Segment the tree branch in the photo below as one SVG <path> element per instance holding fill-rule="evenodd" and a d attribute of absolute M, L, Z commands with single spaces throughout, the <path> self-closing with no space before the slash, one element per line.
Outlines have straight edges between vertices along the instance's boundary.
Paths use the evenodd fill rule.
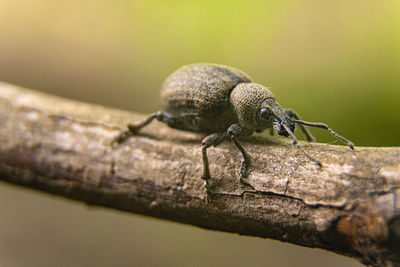
<path fill-rule="evenodd" d="M 0 121 L 2 128 L 0 135 L 0 178 L 9 182 L 31 187 L 89 203 L 191 224 L 206 228 L 255 236 L 272 238 L 305 246 L 322 248 L 359 259 L 365 263 L 377 265 L 400 261 L 400 148 L 377 148 L 357 147 L 354 152 L 346 147 L 321 144 L 300 143 L 306 152 L 322 162 L 322 169 L 307 159 L 286 140 L 270 137 L 254 136 L 242 141 L 251 156 L 252 164 L 248 181 L 256 190 L 240 183 L 238 175 L 242 156 L 231 143 L 227 142 L 209 150 L 211 177 L 211 192 L 207 204 L 201 176 L 202 168 L 200 143 L 202 135 L 174 130 L 158 122 L 154 122 L 123 144 L 112 149 L 109 142 L 129 123 L 144 117 L 140 115 L 65 99 L 0 83 Z"/>

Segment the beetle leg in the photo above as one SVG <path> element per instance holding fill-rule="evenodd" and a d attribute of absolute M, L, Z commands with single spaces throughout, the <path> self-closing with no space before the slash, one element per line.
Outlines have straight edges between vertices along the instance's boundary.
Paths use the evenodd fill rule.
<path fill-rule="evenodd" d="M 202 152 L 203 168 L 203 172 L 202 179 L 204 179 L 206 184 L 205 185 L 208 190 L 210 175 L 209 166 L 207 154 L 207 149 L 211 146 L 216 146 L 218 145 L 227 138 L 227 133 L 223 132 L 221 133 L 214 133 L 209 135 L 202 140 Z"/>
<path fill-rule="evenodd" d="M 114 145 L 115 143 L 119 144 L 123 142 L 129 138 L 131 136 L 135 134 L 143 127 L 147 125 L 154 120 L 159 112 L 155 113 L 150 114 L 147 118 L 146 118 L 142 121 L 136 124 L 129 124 L 128 123 L 127 128 L 129 128 L 123 131 L 115 138 L 114 139 L 111 144 Z"/>
<path fill-rule="evenodd" d="M 315 142 L 316 140 L 308 129 L 308 128 L 303 125 L 304 124 L 299 124 L 299 126 L 302 131 L 306 137 L 307 141 L 310 142 Z M 300 116 L 293 110 L 291 109 L 284 109 L 285 113 L 291 118 L 295 118 L 297 120 L 301 120 Z"/>
<path fill-rule="evenodd" d="M 182 120 L 178 117 L 166 112 L 160 111 L 148 115 L 143 121 L 134 124 L 128 124 L 127 127 L 128 129 L 123 131 L 112 141 L 112 145 L 116 143 L 119 144 L 123 142 L 133 135 L 137 133 L 140 129 L 144 127 L 150 123 L 155 119 L 162 122 L 167 124 L 169 127 L 181 130 L 191 131 L 195 130 L 190 127 Z"/>
<path fill-rule="evenodd" d="M 170 127 L 176 129 L 190 131 L 190 130 L 184 122 L 184 121 L 180 119 L 180 116 L 176 116 L 167 112 L 159 111 L 155 114 L 155 118 L 160 121 L 165 123 Z"/>
<path fill-rule="evenodd" d="M 295 122 L 301 125 L 304 125 L 312 127 L 316 127 L 324 129 L 331 133 L 334 136 L 338 139 L 345 143 L 353 150 L 354 150 L 354 143 L 347 139 L 343 137 L 328 127 L 328 125 L 324 123 L 320 123 L 310 122 L 299 120 L 292 120 Z"/>
<path fill-rule="evenodd" d="M 293 132 L 289 129 L 289 127 L 284 124 L 282 124 L 282 125 L 288 133 L 290 136 L 292 140 L 292 144 L 304 154 L 308 159 L 312 161 L 320 167 L 322 167 L 322 166 L 321 162 L 313 158 L 309 155 L 298 145 L 296 137 Z"/>
<path fill-rule="evenodd" d="M 247 135 L 251 135 L 251 132 L 247 130 L 248 131 L 245 130 L 237 124 L 233 124 L 228 128 L 227 132 L 232 141 L 241 152 L 243 156 L 243 159 L 242 164 L 240 170 L 240 180 L 242 183 L 251 187 L 252 187 L 253 190 L 255 188 L 244 178 L 247 178 L 248 174 L 248 170 L 250 166 L 251 160 L 250 161 L 250 156 L 238 140 L 238 137 Z"/>

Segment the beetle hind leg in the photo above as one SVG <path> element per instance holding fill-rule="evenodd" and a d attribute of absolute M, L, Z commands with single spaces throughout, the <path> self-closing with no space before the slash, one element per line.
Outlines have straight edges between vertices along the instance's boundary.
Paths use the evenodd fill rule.
<path fill-rule="evenodd" d="M 161 122 L 166 123 L 169 127 L 181 130 L 192 131 L 194 130 L 180 117 L 179 116 L 175 116 L 167 112 L 162 111 L 158 111 L 149 115 L 143 120 L 137 123 L 133 124 L 128 124 L 127 129 L 123 131 L 112 141 L 112 146 L 116 143 L 118 144 L 122 143 L 130 137 L 134 135 L 142 128 L 149 124 L 155 119 Z"/>
<path fill-rule="evenodd" d="M 146 117 L 143 121 L 139 122 L 136 124 L 129 124 L 127 125 L 127 129 L 123 131 L 115 138 L 113 140 L 111 144 L 113 145 L 116 144 L 120 144 L 127 140 L 127 139 L 135 134 L 142 128 L 152 122 L 157 116 L 158 112 L 157 113 L 153 113 Z"/>

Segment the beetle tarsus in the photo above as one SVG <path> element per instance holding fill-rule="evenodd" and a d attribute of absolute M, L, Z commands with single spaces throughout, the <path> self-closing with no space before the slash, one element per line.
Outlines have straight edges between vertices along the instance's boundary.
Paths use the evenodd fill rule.
<path fill-rule="evenodd" d="M 354 150 L 355 148 L 354 143 L 350 141 L 349 141 L 348 145 L 350 148 L 350 149 Z"/>
<path fill-rule="evenodd" d="M 132 134 L 130 130 L 125 130 L 123 131 L 115 138 L 111 141 L 111 146 L 114 147 L 117 145 L 121 144 L 122 143 L 126 140 L 131 136 L 132 136 Z"/>
<path fill-rule="evenodd" d="M 242 160 L 242 162 L 241 167 L 239 172 L 240 178 L 240 182 L 245 185 L 251 187 L 252 190 L 256 190 L 255 189 L 249 182 L 246 178 L 248 177 L 250 164 L 251 163 L 250 158 L 249 156 L 246 160 L 246 158 Z"/>
<path fill-rule="evenodd" d="M 242 178 L 240 178 L 240 182 L 245 185 L 251 187 L 252 190 L 255 190 L 254 186 L 250 184 L 247 180 L 248 179 Z"/>
<path fill-rule="evenodd" d="M 242 161 L 241 167 L 240 169 L 240 173 L 239 171 L 241 179 L 243 178 L 247 178 L 248 176 L 248 172 L 250 165 L 250 157 L 246 158 L 245 157 Z"/>

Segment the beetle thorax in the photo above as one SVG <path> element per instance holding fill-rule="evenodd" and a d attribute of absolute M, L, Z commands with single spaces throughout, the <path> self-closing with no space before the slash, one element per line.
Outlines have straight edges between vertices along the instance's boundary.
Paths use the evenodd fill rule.
<path fill-rule="evenodd" d="M 254 83 L 241 83 L 234 88 L 231 93 L 230 98 L 230 102 L 235 113 L 240 126 L 246 129 L 253 131 L 257 128 L 257 113 L 259 110 L 261 105 L 265 100 L 270 99 L 274 99 L 274 97 L 270 91 L 265 87 L 261 85 Z"/>

